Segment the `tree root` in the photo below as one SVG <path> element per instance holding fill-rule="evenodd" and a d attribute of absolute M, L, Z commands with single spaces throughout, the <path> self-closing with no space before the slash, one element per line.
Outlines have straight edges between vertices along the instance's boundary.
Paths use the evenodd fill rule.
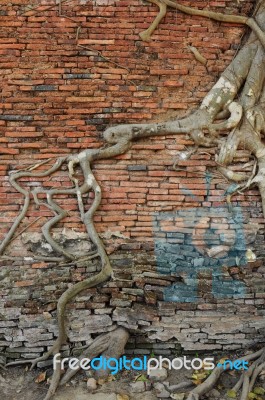
<path fill-rule="evenodd" d="M 265 349 L 261 349 L 261 350 L 238 359 L 239 360 L 249 361 L 247 362 L 253 361 L 253 362 L 249 369 L 245 372 L 243 372 L 238 382 L 233 389 L 235 391 L 239 391 L 243 385 L 242 394 L 240 400 L 247 400 L 249 393 L 254 385 L 256 379 L 259 373 L 259 366 L 263 365 L 264 357 L 265 353 Z M 199 385 L 188 394 L 187 400 L 198 400 L 205 394 L 215 387 L 222 373 L 229 369 L 229 365 L 227 364 L 223 367 L 217 366 L 203 383 Z M 250 385 L 250 379 L 253 377 L 253 378 Z"/>
<path fill-rule="evenodd" d="M 121 155 L 130 149 L 133 141 L 156 136 L 189 134 L 197 146 L 214 147 L 219 153 L 216 158 L 217 170 L 226 180 L 238 182 L 241 190 L 255 184 L 260 190 L 264 216 L 265 214 L 265 147 L 260 138 L 265 129 L 263 125 L 265 120 L 265 50 L 265 36 L 263 31 L 265 27 L 265 0 L 261 1 L 254 17 L 235 16 L 199 10 L 180 5 L 170 0 L 148 0 L 159 6 L 160 12 L 153 24 L 141 35 L 144 39 L 148 39 L 165 14 L 167 5 L 187 14 L 210 18 L 217 21 L 243 24 L 249 26 L 253 31 L 249 39 L 206 96 L 198 110 L 186 118 L 161 123 L 125 124 L 105 129 L 104 136 L 107 145 L 97 149 L 87 149 L 78 154 L 60 158 L 50 168 L 43 172 L 31 172 L 43 163 L 23 171 L 18 171 L 10 175 L 10 184 L 24 196 L 24 204 L 8 233 L 0 246 L 0 255 L 2 255 L 14 236 L 15 232 L 28 211 L 31 197 L 37 206 L 44 205 L 55 214 L 42 228 L 42 232 L 47 241 L 62 258 L 55 257 L 57 262 L 75 264 L 81 261 L 88 261 L 96 256 L 100 258 L 101 270 L 95 275 L 75 284 L 64 292 L 58 300 L 57 309 L 57 316 L 59 332 L 58 337 L 51 348 L 43 356 L 36 359 L 9 363 L 7 366 L 30 363 L 32 368 L 39 363 L 60 352 L 61 347 L 68 339 L 65 323 L 66 305 L 83 290 L 102 284 L 114 275 L 103 243 L 98 234 L 94 225 L 94 215 L 101 203 L 101 189 L 93 174 L 91 167 L 94 161 Z M 52 236 L 52 230 L 57 223 L 62 221 L 68 214 L 58 203 L 54 196 L 61 194 L 76 196 L 80 216 L 87 232 L 88 238 L 93 244 L 96 250 L 78 259 L 57 243 Z M 129 333 L 121 327 L 116 330 L 99 337 L 80 357 L 102 354 L 107 357 L 122 355 Z M 46 177 L 56 172 L 66 162 L 68 167 L 68 175 L 73 184 L 72 188 L 43 190 L 34 190 L 23 188 L 19 182 L 19 178 Z M 246 400 L 264 363 L 264 349 L 247 356 L 243 359 L 254 362 L 235 387 L 237 391 L 242 388 L 241 400 Z M 258 161 L 251 175 L 235 173 L 228 169 L 241 145 Z M 189 393 L 188 400 L 198 400 L 216 384 L 224 369 L 217 367 L 205 381 Z M 44 400 L 50 399 L 59 385 L 65 383 L 73 376 L 71 371 L 67 371 L 63 378 L 60 366 L 56 364 L 50 387 Z M 92 203 L 87 212 L 83 202 L 84 195 L 92 191 L 94 195 Z M 83 181 L 81 185 L 76 175 L 77 166 L 81 169 Z M 38 194 L 46 195 L 46 202 L 40 202 Z"/>
<path fill-rule="evenodd" d="M 84 358 L 92 359 L 100 354 L 107 359 L 112 357 L 117 359 L 124 353 L 124 349 L 129 337 L 128 331 L 124 327 L 120 327 L 106 334 L 100 335 L 79 357 L 80 362 Z M 67 383 L 78 371 L 80 368 L 77 370 L 68 369 L 62 379 L 59 385 L 63 385 Z M 97 376 L 103 379 L 107 377 L 110 371 L 107 368 L 106 370 L 98 371 Z"/>
<path fill-rule="evenodd" d="M 23 171 L 12 173 L 9 180 L 11 185 L 19 192 L 24 195 L 24 204 L 22 209 L 20 213 L 14 222 L 8 233 L 2 242 L 0 246 L 0 255 L 2 255 L 6 248 L 9 244 L 16 230 L 26 215 L 29 207 L 30 201 L 30 191 L 23 188 L 17 183 L 17 180 L 24 177 L 45 177 L 50 175 L 58 170 L 61 166 L 65 160 L 65 158 L 59 158 L 51 168 L 45 171 L 40 173 L 36 173 Z M 38 164 L 41 165 L 42 163 Z"/>
<path fill-rule="evenodd" d="M 258 38 L 265 49 L 265 35 L 264 33 L 254 18 L 245 17 L 237 15 L 232 15 L 215 12 L 210 11 L 206 10 L 201 10 L 194 8 L 178 4 L 171 0 L 147 0 L 158 5 L 161 11 L 162 5 L 169 6 L 191 16 L 200 16 L 212 19 L 221 22 L 234 23 L 246 25 L 251 28 Z M 156 28 L 159 24 L 162 18 L 158 16 L 153 22 L 150 27 L 150 31 L 153 33 Z"/>
<path fill-rule="evenodd" d="M 159 13 L 153 22 L 148 29 L 140 33 L 139 35 L 143 41 L 150 41 L 151 36 L 161 21 L 165 16 L 167 11 L 167 5 L 164 3 L 158 0 L 148 0 L 152 3 L 158 5 L 159 9 Z"/>
<path fill-rule="evenodd" d="M 86 348 L 78 358 L 80 362 L 84 358 L 88 358 L 91 360 L 100 355 L 107 359 L 112 358 L 112 357 L 117 359 L 124 353 L 124 349 L 129 337 L 128 331 L 124 327 L 119 327 L 114 330 L 106 334 L 103 334 L 96 338 L 92 344 Z M 70 369 L 70 367 L 62 377 L 63 371 L 61 368 L 61 359 L 57 357 L 57 362 L 55 366 L 49 388 L 44 400 L 49 400 L 55 393 L 59 385 L 61 386 L 65 384 L 74 377 L 74 376 L 80 369 L 80 363 L 78 369 Z M 13 362 L 6 364 L 6 367 L 10 366 L 14 366 L 31 363 L 31 369 L 35 367 L 40 361 L 45 361 L 53 354 L 58 354 L 61 346 L 60 340 L 57 339 L 52 348 L 41 357 L 31 360 Z M 97 378 L 106 379 L 110 372 L 110 368 L 108 368 L 96 374 Z"/>

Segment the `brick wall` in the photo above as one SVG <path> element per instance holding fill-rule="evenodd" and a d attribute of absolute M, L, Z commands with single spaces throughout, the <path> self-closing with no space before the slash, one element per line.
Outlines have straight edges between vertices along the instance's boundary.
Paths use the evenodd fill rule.
<path fill-rule="evenodd" d="M 27 0 L 14 0 L 1 6 L 0 17 L 0 55 L 1 92 L 0 111 L 1 193 L 0 206 L 1 240 L 6 234 L 23 203 L 23 197 L 8 184 L 8 173 L 44 160 L 102 145 L 102 132 L 108 126 L 126 122 L 161 121 L 181 117 L 195 109 L 238 50 L 243 32 L 240 27 L 187 16 L 170 10 L 151 41 L 146 44 L 139 39 L 139 33 L 148 27 L 157 12 L 156 7 L 137 1 L 114 1 L 108 4 L 75 0 L 62 3 L 61 16 L 53 1 L 44 1 L 29 5 Z M 142 140 L 134 144 L 130 151 L 114 159 L 97 161 L 94 166 L 95 175 L 102 187 L 103 199 L 95 218 L 97 230 L 101 233 L 120 281 L 111 282 L 98 289 L 92 289 L 79 296 L 76 303 L 70 306 L 69 322 L 71 340 L 76 343 L 89 341 L 93 335 L 120 324 L 128 327 L 137 335 L 132 337 L 128 351 L 149 351 L 150 345 L 164 354 L 182 346 L 186 351 L 234 348 L 249 345 L 262 340 L 264 296 L 264 270 L 262 266 L 264 230 L 259 193 L 255 189 L 235 198 L 235 204 L 242 216 L 240 228 L 243 233 L 244 245 L 236 249 L 239 253 L 229 254 L 235 262 L 219 267 L 220 282 L 244 281 L 244 290 L 218 298 L 212 288 L 211 270 L 198 269 L 199 281 L 192 273 L 176 268 L 179 260 L 168 258 L 168 246 L 172 246 L 172 254 L 180 253 L 182 262 L 192 263 L 187 257 L 194 247 L 200 249 L 200 237 L 207 229 L 222 230 L 222 234 L 233 235 L 239 228 L 231 225 L 224 198 L 227 184 L 214 174 L 208 180 L 206 170 L 214 166 L 214 152 L 210 150 L 180 162 L 185 171 L 174 171 L 173 165 L 176 155 L 193 143 L 184 135 Z M 100 267 L 96 261 L 90 265 L 59 266 L 55 263 L 33 262 L 30 258 L 21 260 L 20 256 L 44 255 L 49 249 L 40 234 L 40 227 L 53 214 L 44 206 L 37 208 L 33 204 L 19 228 L 20 232 L 32 224 L 23 234 L 14 239 L 6 254 L 14 259 L 1 261 L 1 297 L 0 346 L 9 348 L 10 357 L 31 357 L 47 347 L 56 333 L 55 300 L 69 284 L 80 280 Z M 84 239 L 84 228 L 80 222 L 76 198 L 62 197 L 59 203 L 71 212 L 55 233 L 65 246 L 82 252 L 90 246 Z M 196 6 L 234 13 L 248 14 L 253 1 L 246 1 L 239 5 L 232 1 L 196 2 Z M 35 188 L 40 183 L 46 188 L 70 186 L 66 171 L 62 169 L 51 177 L 40 180 L 27 179 L 25 184 Z M 185 281 L 187 292 L 194 289 L 194 278 L 196 282 L 196 299 L 180 301 L 164 295 Z M 239 259 L 248 246 L 260 257 L 258 261 L 245 266 Z M 207 59 L 207 68 L 197 63 L 187 45 L 194 45 Z M 198 210 L 196 222 L 189 225 L 187 210 Z M 235 164 L 249 161 L 247 153 L 241 149 Z M 200 251 L 191 257 L 199 268 L 202 257 Z M 53 164 L 51 160 L 40 168 L 44 170 Z M 170 345 L 160 344 L 157 340 L 172 341 Z M 165 272 L 163 264 L 174 266 Z M 191 243 L 189 235 L 198 241 Z M 213 208 L 217 214 L 209 214 Z"/>

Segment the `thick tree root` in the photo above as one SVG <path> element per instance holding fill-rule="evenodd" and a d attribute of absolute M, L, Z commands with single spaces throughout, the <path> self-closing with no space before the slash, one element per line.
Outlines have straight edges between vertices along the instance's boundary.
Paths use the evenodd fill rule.
<path fill-rule="evenodd" d="M 106 334 L 100 335 L 79 357 L 80 362 L 84 358 L 92 359 L 100 354 L 107 359 L 111 357 L 118 359 L 124 353 L 124 349 L 129 337 L 129 332 L 124 328 L 120 327 Z M 60 385 L 67 383 L 79 370 L 74 370 L 68 369 L 62 379 Z M 109 373 L 109 369 L 105 369 L 107 370 L 98 371 L 97 376 L 101 378 L 106 378 Z"/>
<path fill-rule="evenodd" d="M 56 195 L 75 195 L 81 219 L 86 229 L 88 237 L 96 249 L 94 253 L 84 256 L 88 260 L 94 257 L 99 257 L 101 262 L 101 271 L 95 275 L 75 284 L 64 292 L 58 300 L 57 313 L 59 335 L 51 349 L 41 357 L 35 360 L 9 363 L 8 366 L 31 362 L 31 367 L 60 352 L 61 347 L 68 339 L 65 323 L 66 305 L 83 290 L 102 284 L 112 277 L 113 273 L 107 253 L 94 225 L 93 218 L 101 202 L 101 189 L 92 172 L 91 165 L 97 160 L 114 157 L 128 151 L 134 141 L 153 136 L 189 134 L 197 147 L 214 147 L 217 153 L 216 158 L 217 170 L 226 180 L 239 183 L 237 189 L 244 190 L 254 185 L 258 186 L 261 196 L 264 214 L 265 216 L 265 147 L 262 141 L 262 136 L 265 132 L 265 19 L 265 0 L 259 2 L 252 18 L 226 15 L 179 5 L 171 0 L 148 0 L 159 6 L 160 11 L 154 23 L 141 36 L 147 40 L 165 15 L 167 5 L 187 14 L 205 17 L 219 21 L 243 24 L 252 28 L 252 35 L 206 96 L 198 110 L 184 119 L 161 123 L 133 124 L 126 124 L 106 129 L 104 136 L 107 146 L 97 149 L 87 149 L 78 154 L 58 159 L 50 168 L 43 172 L 32 172 L 43 163 L 24 171 L 18 171 L 10 176 L 10 184 L 24 196 L 24 205 L 5 238 L 0 246 L 0 255 L 4 256 L 4 252 L 14 237 L 16 230 L 28 211 L 31 197 L 37 206 L 44 205 L 55 215 L 43 225 L 42 231 L 46 240 L 63 259 L 57 257 L 58 262 L 75 264 L 79 261 L 56 242 L 52 235 L 52 229 L 69 214 L 55 200 Z M 117 330 L 99 337 L 81 356 L 92 357 L 101 353 L 107 357 L 122 355 L 129 333 L 120 327 Z M 70 188 L 60 189 L 28 189 L 21 186 L 19 179 L 47 177 L 59 170 L 63 164 L 67 164 L 69 177 L 74 185 Z M 235 388 L 238 392 L 242 388 L 241 400 L 245 400 L 264 364 L 264 350 L 243 358 L 253 362 L 250 368 L 239 381 Z M 250 155 L 257 160 L 251 175 L 235 173 L 229 168 L 240 146 L 248 150 Z M 224 370 L 216 368 L 205 382 L 190 392 L 188 400 L 197 400 L 214 386 Z M 52 378 L 50 387 L 45 400 L 50 399 L 59 385 L 71 379 L 73 372 L 68 370 L 63 377 L 58 363 Z M 88 211 L 83 203 L 84 195 L 94 191 L 94 199 Z M 81 169 L 83 177 L 81 185 L 76 175 L 77 168 Z M 38 195 L 46 196 L 46 202 L 40 202 Z"/>
<path fill-rule="evenodd" d="M 107 359 L 113 357 L 117 359 L 124 353 L 124 349 L 129 337 L 128 331 L 125 328 L 119 327 L 114 330 L 106 334 L 103 334 L 96 338 L 92 344 L 86 348 L 78 358 L 80 362 L 84 358 L 91 360 L 100 355 Z M 80 370 L 80 365 L 78 369 L 68 369 L 63 376 L 64 371 L 61 368 L 61 359 L 57 355 L 57 362 L 51 380 L 49 388 L 44 400 L 49 400 L 55 393 L 59 385 L 61 386 L 65 384 L 74 377 L 76 373 Z M 47 360 L 51 355 L 60 354 L 61 342 L 57 339 L 52 348 L 41 357 L 32 360 L 13 362 L 6 365 L 5 367 L 31 363 L 31 369 L 41 361 Z M 107 369 L 97 372 L 96 377 L 102 379 L 107 378 L 111 370 L 107 368 Z"/>

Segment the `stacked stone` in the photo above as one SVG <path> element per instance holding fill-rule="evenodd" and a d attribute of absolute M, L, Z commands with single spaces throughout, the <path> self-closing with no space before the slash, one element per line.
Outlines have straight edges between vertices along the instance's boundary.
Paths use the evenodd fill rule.
<path fill-rule="evenodd" d="M 139 33 L 146 28 L 157 13 L 155 6 L 142 4 L 137 0 L 120 1 L 107 6 L 75 0 L 62 6 L 64 16 L 60 16 L 55 2 L 41 4 L 31 11 L 27 0 L 15 0 L 0 6 L 0 71 L 1 77 L 0 136 L 0 207 L 1 241 L 6 235 L 23 204 L 23 198 L 8 182 L 8 172 L 48 159 L 81 151 L 86 148 L 95 148 L 102 144 L 100 135 L 106 126 L 129 122 L 158 121 L 180 118 L 197 107 L 220 73 L 230 62 L 238 49 L 243 31 L 242 27 L 216 23 L 206 19 L 187 16 L 170 10 L 151 41 L 147 44 L 139 40 Z M 91 342 L 96 335 L 120 325 L 129 328 L 133 334 L 127 348 L 127 353 L 173 355 L 177 352 L 236 349 L 257 343 L 264 339 L 264 268 L 261 260 L 265 256 L 263 219 L 259 194 L 255 189 L 234 198 L 244 218 L 240 223 L 246 247 L 236 249 L 240 254 L 229 254 L 235 262 L 217 265 L 224 281 L 245 282 L 244 291 L 228 292 L 228 298 L 218 298 L 213 290 L 211 273 L 204 271 L 206 254 L 196 250 L 202 245 L 192 240 L 204 229 L 222 230 L 216 243 L 211 243 L 209 247 L 230 245 L 231 232 L 237 230 L 235 221 L 230 222 L 224 199 L 227 183 L 213 177 L 209 185 L 205 179 L 207 170 L 215 166 L 213 154 L 196 154 L 180 163 L 181 171 L 173 170 L 172 165 L 177 154 L 194 143 L 185 135 L 171 136 L 136 142 L 130 151 L 112 160 L 102 160 L 94 165 L 94 173 L 102 188 L 102 204 L 95 217 L 95 224 L 105 243 L 117 278 L 101 287 L 87 290 L 68 306 L 67 319 L 70 341 L 77 348 Z M 58 257 L 39 234 L 41 227 L 51 216 L 49 208 L 42 206 L 38 209 L 32 207 L 18 230 L 25 233 L 14 239 L 4 258 L 0 262 L 0 352 L 7 353 L 9 359 L 30 358 L 40 355 L 50 346 L 58 333 L 56 322 L 56 301 L 66 288 L 101 269 L 95 259 L 90 264 L 64 265 L 35 259 L 44 256 Z M 60 205 L 71 213 L 54 233 L 61 244 L 71 252 L 83 255 L 92 247 L 86 241 L 75 198 L 62 198 Z M 200 1 L 196 6 L 234 13 L 248 14 L 252 0 L 239 4 L 233 1 L 217 0 L 213 2 Z M 25 185 L 62 188 L 71 185 L 66 171 L 62 170 L 47 179 L 29 179 Z M 196 61 L 186 46 L 191 43 L 207 58 L 207 69 Z M 259 261 L 243 265 L 241 257 L 249 243 Z M 248 162 L 248 154 L 240 149 L 233 168 L 240 170 L 240 164 Z M 199 211 L 191 225 L 187 226 L 187 209 Z M 224 222 L 216 221 L 216 210 L 223 210 Z M 204 217 L 209 211 L 210 221 L 198 221 L 198 217 Z M 190 296 L 194 283 L 198 279 L 198 290 Z M 258 230 L 248 230 L 249 225 L 259 224 Z M 51 161 L 38 169 L 46 169 L 55 161 Z M 191 273 L 192 279 L 187 279 L 185 272 Z M 177 218 L 184 218 L 184 227 Z M 65 355 L 70 349 L 64 346 Z"/>

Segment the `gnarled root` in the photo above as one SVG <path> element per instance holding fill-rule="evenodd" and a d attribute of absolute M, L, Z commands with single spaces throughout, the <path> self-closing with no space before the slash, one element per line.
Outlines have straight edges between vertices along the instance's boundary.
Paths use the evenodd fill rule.
<path fill-rule="evenodd" d="M 200 16 L 212 19 L 216 21 L 224 22 L 241 24 L 246 25 L 250 27 L 260 41 L 265 49 L 265 35 L 257 22 L 255 18 L 251 17 L 250 18 L 238 15 L 225 14 L 211 11 L 207 10 L 200 10 L 196 8 L 181 5 L 171 0 L 147 0 L 158 5 L 160 9 L 160 11 L 158 15 L 149 28 L 152 34 L 157 27 L 162 19 L 160 16 L 162 8 L 168 6 L 180 11 L 186 14 L 194 16 Z M 258 6 L 255 12 L 259 11 Z"/>
<path fill-rule="evenodd" d="M 55 172 L 66 162 L 68 166 L 69 177 L 73 183 L 73 187 L 62 190 L 53 189 L 39 191 L 46 196 L 46 206 L 55 216 L 45 224 L 42 230 L 46 239 L 54 249 L 72 263 L 78 262 L 75 257 L 64 250 L 52 237 L 52 228 L 66 216 L 67 212 L 58 205 L 54 198 L 58 194 L 75 194 L 82 222 L 84 223 L 88 236 L 96 248 L 95 256 L 99 256 L 101 263 L 101 271 L 97 274 L 73 285 L 62 294 L 58 301 L 57 312 L 59 335 L 51 349 L 41 357 L 31 361 L 9 363 L 8 366 L 31 362 L 32 367 L 51 356 L 60 353 L 61 346 L 67 339 L 65 324 L 65 313 L 68 302 L 76 297 L 83 290 L 103 283 L 112 277 L 112 270 L 107 253 L 94 225 L 93 218 L 101 202 L 101 189 L 92 172 L 91 165 L 94 161 L 123 154 L 129 149 L 133 141 L 143 138 L 169 134 L 174 135 L 185 133 L 190 135 L 197 146 L 214 147 L 220 154 L 215 158 L 218 169 L 228 181 L 245 182 L 242 188 L 255 184 L 259 187 L 265 216 L 265 147 L 260 138 L 264 132 L 265 108 L 265 68 L 265 36 L 263 31 L 265 27 L 265 1 L 262 0 L 257 8 L 255 18 L 226 15 L 179 5 L 171 0 L 149 0 L 159 6 L 160 12 L 154 23 L 142 36 L 148 38 L 165 14 L 167 5 L 187 14 L 208 17 L 218 21 L 233 22 L 250 26 L 253 32 L 249 39 L 206 96 L 198 110 L 184 119 L 160 123 L 126 124 L 108 128 L 103 134 L 107 145 L 98 149 L 87 149 L 76 155 L 58 159 L 53 166 L 44 172 L 18 171 L 10 176 L 10 184 L 24 196 L 24 206 L 0 247 L 1 256 L 13 237 L 15 232 L 28 210 L 31 196 L 37 205 L 43 204 L 38 201 L 38 190 L 25 189 L 18 182 L 19 178 L 48 176 Z M 81 357 L 88 356 L 92 357 L 103 352 L 106 357 L 119 356 L 123 351 L 129 333 L 121 327 L 117 330 L 97 338 Z M 235 388 L 242 391 L 241 400 L 245 400 L 264 364 L 264 349 L 247 356 L 243 360 L 253 361 L 250 368 L 239 381 Z M 228 169 L 241 145 L 248 150 L 250 155 L 254 155 L 257 162 L 251 176 L 232 172 Z M 217 367 L 203 383 L 190 392 L 188 400 L 198 400 L 216 384 L 224 369 Z M 59 362 L 55 368 L 50 387 L 45 399 L 50 399 L 60 383 L 66 383 L 72 376 L 72 371 L 67 371 L 63 379 Z M 83 195 L 94 191 L 94 198 L 88 212 L 83 203 Z M 80 186 L 75 174 L 76 166 L 80 167 L 83 175 L 83 182 Z"/>
<path fill-rule="evenodd" d="M 247 371 L 242 372 L 242 375 L 236 385 L 235 385 L 232 390 L 237 393 L 242 387 L 242 392 L 240 400 L 247 400 L 249 392 L 251 391 L 258 376 L 264 366 L 265 354 L 265 348 L 253 353 L 239 359 L 240 360 L 249 362 L 253 361 L 251 365 Z M 229 369 L 229 365 L 227 364 L 222 367 L 217 366 L 206 380 L 201 384 L 191 391 L 189 393 L 187 400 L 198 400 L 205 394 L 215 387 L 222 373 Z"/>
<path fill-rule="evenodd" d="M 79 356 L 79 361 L 85 358 L 93 359 L 95 357 L 101 354 L 103 357 L 107 358 L 113 357 L 117 359 L 124 353 L 124 349 L 129 337 L 129 333 L 126 329 L 122 327 L 118 327 L 117 329 L 106 334 L 101 335 L 95 339 L 93 343 Z M 61 381 L 59 385 L 63 385 L 67 383 L 78 371 L 80 368 L 76 370 L 68 369 Z M 98 371 L 96 376 L 105 379 L 109 373 L 109 369 Z"/>
<path fill-rule="evenodd" d="M 7 366 L 12 366 L 25 363 L 31 363 L 31 369 L 37 365 L 41 361 L 47 360 L 51 355 L 54 355 L 60 352 L 61 347 L 65 342 L 67 338 L 67 335 L 65 327 L 65 309 L 68 302 L 72 299 L 77 296 L 77 294 L 86 289 L 97 285 L 105 281 L 111 277 L 112 270 L 109 264 L 105 264 L 100 273 L 83 281 L 79 282 L 64 292 L 58 301 L 57 308 L 57 314 L 59 330 L 59 335 L 51 348 L 41 357 L 31 360 L 19 362 L 13 362 L 6 365 Z M 60 382 L 61 376 L 61 372 L 60 364 L 56 364 L 56 367 L 53 374 L 50 385 L 49 389 L 45 398 L 47 400 L 51 398 L 55 392 Z M 126 344 L 128 337 L 127 335 L 123 334 L 123 337 L 126 338 L 126 342 L 122 341 L 120 342 Z M 101 347 L 94 346 L 92 347 L 97 349 Z M 123 348 L 118 346 L 118 351 Z M 112 345 L 114 342 L 114 338 L 111 341 Z M 121 333 L 119 330 L 120 337 L 122 337 Z M 110 340 L 109 336 L 107 340 Z"/>
<path fill-rule="evenodd" d="M 103 357 L 107 358 L 114 357 L 118 359 L 124 352 L 124 348 L 128 340 L 129 336 L 128 331 L 123 328 L 117 328 L 117 329 L 107 334 L 103 334 L 92 343 L 82 354 L 79 358 L 79 362 L 80 361 L 85 358 L 89 358 L 90 360 L 99 355 L 102 354 Z M 61 378 L 62 372 L 60 364 L 60 358 L 58 363 L 55 368 L 51 381 L 49 389 L 44 400 L 49 400 L 53 396 L 57 389 L 59 385 L 63 385 L 69 381 L 78 371 L 80 368 L 76 370 L 68 369 L 65 375 Z M 106 378 L 111 370 L 107 369 L 103 370 L 99 374 L 101 378 Z"/>

